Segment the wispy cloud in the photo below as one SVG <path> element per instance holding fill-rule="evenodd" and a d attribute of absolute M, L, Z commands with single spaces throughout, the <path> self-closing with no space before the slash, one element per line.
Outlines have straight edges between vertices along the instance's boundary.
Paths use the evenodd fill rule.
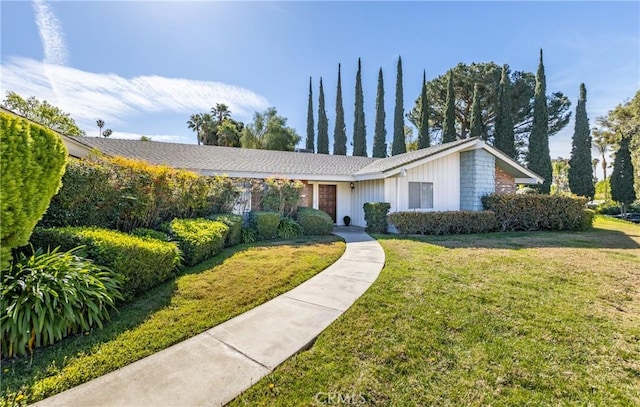
<path fill-rule="evenodd" d="M 32 4 L 34 10 L 39 33 L 42 43 L 45 57 L 43 61 L 47 64 L 58 65 L 65 65 L 67 61 L 67 50 L 62 29 L 58 19 L 44 0 L 34 0 Z"/>

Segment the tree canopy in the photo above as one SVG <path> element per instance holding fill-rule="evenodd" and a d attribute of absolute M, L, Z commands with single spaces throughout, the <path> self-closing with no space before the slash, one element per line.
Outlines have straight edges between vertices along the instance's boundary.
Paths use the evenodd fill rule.
<path fill-rule="evenodd" d="M 263 112 L 256 112 L 253 118 L 253 122 L 246 125 L 243 130 L 240 141 L 242 147 L 246 148 L 287 151 L 294 151 L 296 145 L 301 139 L 294 129 L 286 126 L 287 119 L 278 115 L 275 107 L 271 107 Z"/>
<path fill-rule="evenodd" d="M 240 135 L 244 127 L 244 123 L 237 121 L 231 117 L 231 112 L 226 104 L 218 103 L 209 112 L 192 114 L 187 122 L 188 128 L 192 130 L 196 133 L 198 144 L 233 147 L 240 147 Z"/>
<path fill-rule="evenodd" d="M 380 68 L 378 76 L 378 81 L 376 101 L 376 110 L 374 134 L 373 147 L 373 152 L 372 156 L 378 158 L 386 158 L 387 152 L 385 120 L 386 116 L 384 106 L 384 85 L 382 68 Z M 404 142 L 404 134 L 403 136 L 403 144 Z"/>
<path fill-rule="evenodd" d="M 579 97 L 576 109 L 575 125 L 572 143 L 571 157 L 569 161 L 568 179 L 570 188 L 573 193 L 577 195 L 593 198 L 595 194 L 595 187 L 593 181 L 592 169 L 593 164 L 591 155 L 592 141 L 586 109 L 586 88 L 584 84 L 580 84 Z"/>
<path fill-rule="evenodd" d="M 15 92 L 7 90 L 5 98 L 2 103 L 3 107 L 51 129 L 68 136 L 84 136 L 85 132 L 78 127 L 73 118 L 71 118 L 69 113 L 65 113 L 57 107 L 50 104 L 45 100 L 41 102 L 36 98 L 32 96 L 26 99 Z"/>
<path fill-rule="evenodd" d="M 346 144 L 347 140 L 346 131 L 346 126 L 344 117 L 344 113 L 342 97 L 341 76 L 341 67 L 339 63 L 338 68 L 338 77 L 336 99 L 336 116 L 334 132 L 334 140 L 333 155 L 346 155 Z"/>
<path fill-rule="evenodd" d="M 356 75 L 355 96 L 354 121 L 353 144 L 353 156 L 367 156 L 366 139 L 366 129 L 364 107 L 364 100 L 361 76 L 361 62 L 358 58 L 358 70 Z"/>

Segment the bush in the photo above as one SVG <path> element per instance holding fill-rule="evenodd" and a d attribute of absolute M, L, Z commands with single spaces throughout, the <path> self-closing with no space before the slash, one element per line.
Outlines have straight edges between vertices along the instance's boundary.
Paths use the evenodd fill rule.
<path fill-rule="evenodd" d="M 303 207 L 299 207 L 297 213 L 297 222 L 299 223 L 303 230 L 304 235 L 323 235 L 330 234 L 333 229 L 333 220 L 327 213 L 313 208 Z"/>
<path fill-rule="evenodd" d="M 595 212 L 599 214 L 610 215 L 617 215 L 621 214 L 621 210 L 620 205 L 612 202 L 606 202 L 596 207 Z M 627 212 L 630 213 L 640 213 L 640 203 L 636 203 L 629 205 Z"/>
<path fill-rule="evenodd" d="M 67 151 L 60 137 L 50 130 L 20 117 L 0 112 L 0 172 L 2 179 L 0 186 L 0 216 L 2 223 L 0 230 L 0 268 L 8 267 L 11 256 L 11 249 L 26 245 L 34 228 L 47 209 L 52 198 L 60 187 L 66 159 Z"/>
<path fill-rule="evenodd" d="M 174 239 L 178 241 L 186 265 L 195 265 L 218 254 L 225 247 L 225 242 L 229 229 L 225 224 L 219 221 L 197 218 L 199 219 L 174 219 L 169 225 L 169 233 Z"/>
<path fill-rule="evenodd" d="M 116 231 L 96 228 L 78 227 L 68 227 L 64 228 L 36 228 L 31 238 L 33 247 L 51 248 L 61 246 L 61 250 L 68 250 L 81 245 L 85 246 L 80 254 L 93 260 L 96 264 L 106 266 L 123 277 L 122 293 L 125 300 L 129 300 L 139 293 L 143 292 L 167 279 L 173 275 L 180 263 L 180 251 L 175 243 L 162 241 L 134 236 Z"/>
<path fill-rule="evenodd" d="M 102 327 L 102 322 L 109 318 L 109 308 L 114 307 L 116 300 L 121 300 L 120 287 L 120 276 L 106 268 L 95 265 L 91 261 L 77 257 L 78 247 L 67 252 L 59 252 L 57 248 L 45 253 L 40 249 L 29 255 L 21 253 L 12 265 L 2 276 L 2 294 L 0 298 L 0 309 L 2 313 L 0 324 L 2 357 L 22 355 L 36 347 L 46 346 L 54 343 L 73 333 L 88 331 L 94 326 Z"/>
<path fill-rule="evenodd" d="M 257 233 L 255 229 L 242 227 L 242 243 L 253 243 L 257 241 Z"/>
<path fill-rule="evenodd" d="M 147 238 L 155 239 L 163 241 L 170 241 L 168 234 L 164 232 L 151 229 L 143 228 L 137 228 L 130 232 L 132 235 L 140 237 Z"/>
<path fill-rule="evenodd" d="M 280 224 L 280 215 L 276 212 L 266 212 L 252 211 L 250 214 L 249 219 L 251 227 L 256 230 L 256 236 L 258 240 L 266 240 L 273 239 L 277 237 L 279 222 Z"/>
<path fill-rule="evenodd" d="M 383 202 L 369 202 L 364 204 L 365 220 L 367 225 L 366 227 L 366 231 L 372 233 L 387 233 L 388 224 L 387 223 L 387 215 L 391 204 Z"/>
<path fill-rule="evenodd" d="M 243 217 L 239 215 L 229 214 L 224 214 L 220 215 L 212 215 L 209 219 L 218 221 L 224 223 L 229 228 L 225 242 L 225 247 L 230 247 L 242 243 L 242 235 Z"/>
<path fill-rule="evenodd" d="M 498 226 L 495 214 L 491 211 L 447 211 L 445 212 L 400 212 L 389 214 L 389 222 L 393 224 L 401 234 L 423 234 L 428 235 L 451 234 L 463 234 L 488 232 L 496 230 Z"/>
<path fill-rule="evenodd" d="M 293 220 L 285 217 L 281 219 L 278 228 L 277 234 L 279 239 L 291 239 L 302 236 L 304 234 L 304 230 L 300 224 Z"/>
<path fill-rule="evenodd" d="M 525 230 L 529 231 L 542 229 L 553 230 L 584 230 L 590 228 L 592 223 L 592 217 L 585 210 L 586 198 L 577 198 L 554 195 L 532 194 L 521 195 L 517 194 L 490 194 L 482 198 L 484 209 L 493 211 L 502 231 Z"/>

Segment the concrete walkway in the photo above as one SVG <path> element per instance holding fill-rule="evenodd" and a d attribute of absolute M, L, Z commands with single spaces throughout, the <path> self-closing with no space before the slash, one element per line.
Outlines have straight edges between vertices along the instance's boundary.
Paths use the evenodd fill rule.
<path fill-rule="evenodd" d="M 230 401 L 254 384 L 291 356 L 311 345 L 314 339 L 360 297 L 377 278 L 384 264 L 385 256 L 381 246 L 359 228 L 344 227 L 333 230 L 335 234 L 345 239 L 347 245 L 344 254 L 337 262 L 296 288 L 268 302 L 196 336 L 120 369 L 35 404 L 41 406 L 219 406 Z"/>

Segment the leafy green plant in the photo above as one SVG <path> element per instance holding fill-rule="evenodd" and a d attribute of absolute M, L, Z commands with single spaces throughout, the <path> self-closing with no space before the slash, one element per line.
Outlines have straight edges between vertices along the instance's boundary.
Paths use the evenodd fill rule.
<path fill-rule="evenodd" d="M 304 234 L 304 230 L 301 225 L 292 219 L 286 217 L 281 219 L 278 228 L 278 238 L 283 239 L 291 239 L 302 236 Z"/>
<path fill-rule="evenodd" d="M 243 217 L 239 215 L 231 214 L 219 214 L 208 217 L 209 219 L 218 221 L 223 223 L 228 226 L 229 230 L 225 242 L 225 246 L 230 247 L 242 243 L 242 235 Z"/>
<path fill-rule="evenodd" d="M 387 219 L 387 214 L 390 208 L 390 204 L 385 202 L 368 202 L 363 205 L 365 214 L 366 228 L 366 232 L 377 233 L 386 233 L 388 228 Z"/>
<path fill-rule="evenodd" d="M 280 214 L 276 212 L 266 212 L 252 211 L 249 218 L 251 227 L 257 231 L 257 239 L 262 240 L 268 240 L 276 238 L 278 234 L 278 227 L 280 223 Z"/>
<path fill-rule="evenodd" d="M 144 228 L 138 228 L 131 231 L 130 234 L 140 237 L 146 238 L 150 238 L 165 241 L 169 241 L 169 236 L 164 232 L 156 230 Z"/>
<path fill-rule="evenodd" d="M 304 184 L 301 181 L 284 179 L 268 178 L 263 182 L 258 184 L 257 188 L 261 189 L 262 195 L 261 205 L 265 211 L 269 211 L 278 212 L 283 217 L 288 217 L 296 210 Z"/>
<path fill-rule="evenodd" d="M 327 213 L 313 208 L 303 207 L 299 207 L 297 213 L 297 220 L 304 230 L 304 235 L 323 235 L 330 234 L 333 229 L 333 221 Z"/>
<path fill-rule="evenodd" d="M 496 230 L 498 226 L 495 214 L 491 211 L 456 211 L 434 212 L 414 212 L 398 212 L 389 214 L 388 218 L 390 223 L 394 225 L 400 234 L 423 234 L 428 235 L 451 234 L 463 234 L 488 232 Z"/>
<path fill-rule="evenodd" d="M 257 233 L 255 229 L 246 227 L 242 227 L 242 243 L 253 243 L 257 241 Z"/>
<path fill-rule="evenodd" d="M 59 248 L 45 252 L 40 248 L 29 255 L 20 253 L 9 270 L 3 273 L 0 301 L 1 316 L 0 321 L 2 356 L 7 357 L 22 355 L 35 348 L 52 344 L 72 333 L 88 331 L 95 326 L 102 327 L 102 323 L 109 318 L 109 309 L 114 307 L 116 301 L 122 299 L 120 291 L 121 283 L 120 276 L 107 268 L 96 265 L 91 261 L 78 256 L 81 246 L 65 252 L 60 252 Z"/>
<path fill-rule="evenodd" d="M 186 265 L 194 265 L 214 256 L 224 248 L 225 242 L 229 227 L 222 222 L 200 218 L 196 219 L 175 219 L 169 223 L 169 233 L 178 243 L 183 254 Z"/>

